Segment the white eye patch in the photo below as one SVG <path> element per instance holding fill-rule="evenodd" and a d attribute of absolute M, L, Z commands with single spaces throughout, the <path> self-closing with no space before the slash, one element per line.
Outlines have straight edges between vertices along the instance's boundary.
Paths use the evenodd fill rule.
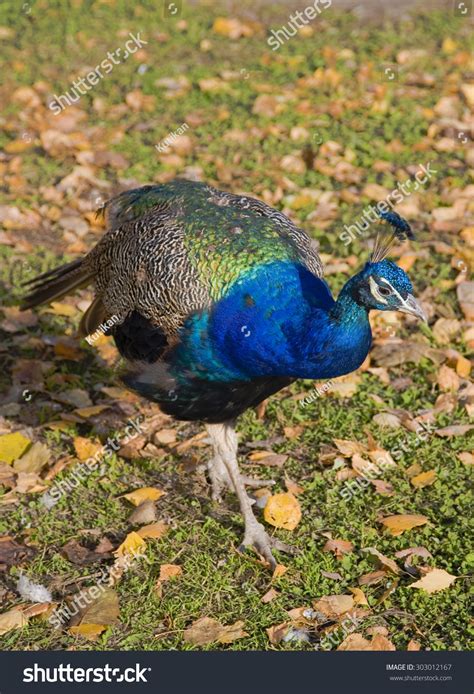
<path fill-rule="evenodd" d="M 397 297 L 400 303 L 396 310 L 405 310 L 405 312 L 412 313 L 410 305 L 391 284 L 386 278 L 380 277 L 379 280 L 385 284 L 391 291 L 391 293 Z M 377 284 L 373 278 L 369 276 L 370 288 L 371 292 L 374 297 L 379 301 L 384 304 L 388 304 L 386 298 L 382 297 L 378 289 Z"/>
<path fill-rule="evenodd" d="M 386 305 L 388 303 L 387 298 L 380 294 L 378 285 L 371 275 L 369 278 L 369 282 L 370 290 L 372 295 L 376 301 Z M 380 279 L 383 281 L 394 291 L 392 287 L 389 282 L 382 278 Z"/>

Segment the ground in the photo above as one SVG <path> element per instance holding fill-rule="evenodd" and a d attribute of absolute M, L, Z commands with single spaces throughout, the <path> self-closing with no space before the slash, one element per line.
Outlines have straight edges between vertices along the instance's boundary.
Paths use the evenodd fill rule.
<path fill-rule="evenodd" d="M 0 37 L 5 63 L 0 96 L 7 104 L 0 120 L 1 222 L 0 390 L 0 634 L 2 649 L 302 649 L 350 647 L 351 632 L 382 648 L 460 649 L 469 648 L 468 582 L 474 561 L 469 541 L 472 388 L 468 358 L 474 344 L 472 290 L 467 276 L 473 252 L 470 109 L 473 105 L 468 19 L 448 10 L 416 14 L 413 19 L 363 22 L 353 13 L 328 10 L 273 52 L 267 42 L 269 31 L 287 24 L 289 9 L 265 6 L 258 9 L 176 4 L 179 12 L 162 15 L 155 2 L 74 2 L 67 10 L 61 2 L 3 3 L 0 12 Z M 362 210 L 417 174 L 423 164 L 431 176 L 396 207 L 417 231 L 417 242 L 397 247 L 393 255 L 409 273 L 429 317 L 429 327 L 400 316 L 373 316 L 375 349 L 359 373 L 340 384 L 297 383 L 270 399 L 265 408 L 247 412 L 239 422 L 241 464 L 246 473 L 278 481 L 270 493 L 289 492 L 302 517 L 293 530 L 266 527 L 297 550 L 293 556 L 276 554 L 287 570 L 276 577 L 254 554 L 238 554 L 243 528 L 236 500 L 230 493 L 220 505 L 212 502 L 203 468 L 210 451 L 198 424 L 176 423 L 160 414 L 159 409 L 120 390 L 120 364 L 110 340 L 78 341 L 73 335 L 92 294 L 86 289 L 46 310 L 17 314 L 22 280 L 90 249 L 103 230 L 93 211 L 117 190 L 180 176 L 195 177 L 225 189 L 250 193 L 285 211 L 318 241 L 334 293 L 365 262 L 374 230 L 346 245 L 343 228 L 361 219 Z M 49 604 L 34 608 L 16 590 L 20 572 L 49 589 L 57 606 L 98 581 L 103 569 L 110 570 L 118 546 L 141 525 L 129 517 L 135 507 L 122 495 L 148 486 L 166 492 L 151 505 L 152 522 L 169 526 L 161 538 L 146 537 L 146 555 L 118 578 L 111 592 L 117 614 L 88 616 L 99 625 L 96 635 L 51 626 Z M 143 433 L 112 455 L 48 510 L 42 501 L 49 487 L 71 478 L 80 463 L 141 414 Z M 66 93 L 77 77 L 101 64 L 108 52 L 124 46 L 132 33 L 147 43 L 115 66 L 87 94 L 56 117 L 47 105 L 52 96 Z M 242 621 L 233 637 L 201 638 L 184 631 L 205 616 L 227 626 Z M 12 431 L 47 447 L 48 456 L 13 454 L 2 442 Z M 436 567 L 457 578 L 433 594 L 411 586 Z M 395 462 L 362 487 L 365 465 L 385 450 Z M 389 516 L 415 514 L 421 524 L 392 535 L 382 521 Z M 2 613 L 29 616 L 18 628 L 4 628 Z M 324 607 L 321 597 L 349 595 L 346 607 Z M 357 627 L 340 626 L 348 613 L 355 615 Z M 303 606 L 314 607 L 312 614 L 287 613 Z M 396 552 L 416 548 L 408 558 Z M 184 134 L 170 138 L 186 122 Z"/>

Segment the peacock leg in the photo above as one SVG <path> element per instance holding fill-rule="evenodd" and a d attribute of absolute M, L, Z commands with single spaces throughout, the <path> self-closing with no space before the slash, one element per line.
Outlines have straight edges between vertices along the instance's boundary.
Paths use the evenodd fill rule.
<path fill-rule="evenodd" d="M 235 489 L 224 462 L 216 441 L 214 431 L 211 427 L 219 427 L 222 425 L 207 425 L 207 429 L 210 436 L 214 455 L 209 460 L 207 464 L 207 468 L 211 484 L 212 491 L 211 493 L 212 499 L 220 502 L 222 498 L 222 493 L 227 489 L 235 492 Z M 255 488 L 261 488 L 274 485 L 276 480 L 269 479 L 263 480 L 241 475 L 240 478 L 244 485 Z"/>
<path fill-rule="evenodd" d="M 237 438 L 234 427 L 231 423 L 206 425 L 216 452 L 225 468 L 233 489 L 237 495 L 245 524 L 245 532 L 242 546 L 254 546 L 265 559 L 274 567 L 276 563 L 271 550 L 272 546 L 283 549 L 283 543 L 272 542 L 264 528 L 256 519 L 252 509 L 252 503 L 245 490 L 244 481 L 241 477 L 237 461 Z"/>

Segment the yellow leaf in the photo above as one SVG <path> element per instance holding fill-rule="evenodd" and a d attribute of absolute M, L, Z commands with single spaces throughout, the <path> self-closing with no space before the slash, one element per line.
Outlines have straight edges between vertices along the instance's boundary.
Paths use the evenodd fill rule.
<path fill-rule="evenodd" d="M 411 478 L 411 483 L 417 488 L 422 488 L 429 485 L 433 484 L 436 479 L 437 475 L 436 470 L 430 470 L 419 474 Z"/>
<path fill-rule="evenodd" d="M 162 537 L 167 532 L 168 528 L 167 524 L 161 521 L 141 527 L 137 532 L 137 535 L 144 539 L 145 538 L 153 538 L 158 539 Z"/>
<path fill-rule="evenodd" d="M 136 506 L 138 506 L 145 501 L 154 501 L 158 499 L 167 493 L 157 488 L 151 487 L 146 487 L 137 489 L 122 496 Z"/>
<path fill-rule="evenodd" d="M 450 574 L 446 571 L 442 569 L 435 569 L 437 568 L 431 570 L 419 580 L 411 584 L 409 587 L 425 590 L 429 594 L 437 592 L 450 586 L 458 577 Z"/>
<path fill-rule="evenodd" d="M 365 595 L 361 589 L 357 587 L 354 588 L 350 587 L 348 588 L 354 596 L 354 601 L 355 605 L 364 605 L 368 606 L 369 604 Z"/>
<path fill-rule="evenodd" d="M 14 629 L 21 628 L 27 624 L 27 619 L 21 610 L 12 609 L 4 613 L 0 614 L 0 636 Z"/>
<path fill-rule="evenodd" d="M 84 461 L 91 457 L 94 457 L 98 452 L 103 450 L 103 446 L 99 442 L 83 437 L 78 436 L 74 438 L 73 442 L 77 457 L 80 461 Z"/>
<path fill-rule="evenodd" d="M 398 515 L 394 515 L 386 517 L 381 521 L 384 526 L 389 529 L 390 533 L 395 536 L 401 534 L 401 533 L 414 527 L 423 525 L 427 523 L 428 519 L 426 516 L 417 514 L 402 514 Z"/>
<path fill-rule="evenodd" d="M 46 309 L 46 312 L 61 316 L 72 317 L 78 313 L 78 309 L 75 307 L 69 304 L 57 302 L 53 302 L 50 304 L 50 308 Z"/>
<path fill-rule="evenodd" d="M 264 518 L 267 523 L 276 527 L 291 530 L 295 529 L 301 519 L 301 510 L 300 505 L 296 497 L 290 493 L 281 493 L 270 496 L 264 510 Z"/>
<path fill-rule="evenodd" d="M 137 533 L 132 531 L 126 537 L 123 543 L 119 546 L 115 552 L 118 557 L 123 556 L 131 554 L 134 555 L 140 555 L 144 554 L 146 547 L 146 543 L 144 539 Z"/>
<path fill-rule="evenodd" d="M 31 443 L 31 441 L 18 432 L 7 434 L 0 436 L 0 461 L 10 464 L 21 456 L 26 450 Z"/>
<path fill-rule="evenodd" d="M 93 641 L 97 639 L 99 635 L 105 631 L 107 627 L 106 625 L 98 624 L 86 623 L 88 624 L 82 624 L 75 626 L 69 628 L 69 632 L 74 635 L 78 635 L 82 636 L 87 639 Z"/>
<path fill-rule="evenodd" d="M 32 140 L 28 141 L 25 139 L 19 139 L 8 142 L 4 147 L 4 149 L 7 153 L 14 154 L 18 154 L 23 152 L 32 147 L 34 144 Z"/>

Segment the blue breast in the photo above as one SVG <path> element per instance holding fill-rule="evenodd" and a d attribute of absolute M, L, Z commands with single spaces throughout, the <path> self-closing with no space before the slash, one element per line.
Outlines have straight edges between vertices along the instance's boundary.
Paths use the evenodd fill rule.
<path fill-rule="evenodd" d="M 283 376 L 314 379 L 334 377 L 353 370 L 363 361 L 370 346 L 370 328 L 365 311 L 354 305 L 336 319 L 331 314 L 336 304 L 326 283 L 300 265 L 280 260 L 255 268 L 235 282 L 227 294 L 210 309 L 190 317 L 183 330 L 180 343 L 173 356 L 174 370 L 208 380 L 222 381 L 247 380 L 263 376 Z"/>

